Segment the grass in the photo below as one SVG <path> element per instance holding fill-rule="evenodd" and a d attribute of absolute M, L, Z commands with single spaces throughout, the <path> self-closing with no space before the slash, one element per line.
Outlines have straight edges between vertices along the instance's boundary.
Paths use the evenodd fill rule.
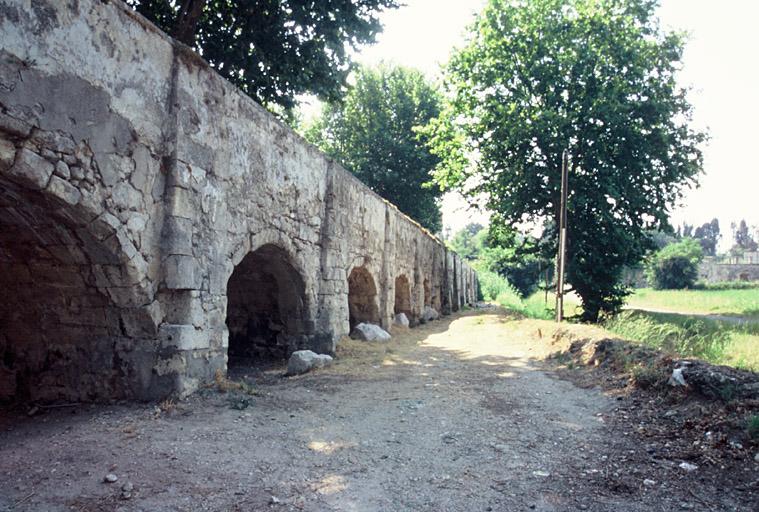
<path fill-rule="evenodd" d="M 632 308 L 657 310 L 689 314 L 710 314 L 745 317 L 759 319 L 759 288 L 725 289 L 714 287 L 717 289 L 679 290 L 654 290 L 649 288 L 639 289 L 627 299 L 627 305 Z"/>
<path fill-rule="evenodd" d="M 626 311 L 605 321 L 603 327 L 623 338 L 685 357 L 699 358 L 717 364 L 722 364 L 755 371 L 759 371 L 759 324 L 738 324 L 705 318 L 690 317 L 685 315 L 636 311 Z"/>
<path fill-rule="evenodd" d="M 699 358 L 715 364 L 721 364 L 759 372 L 759 322 L 732 322 L 692 315 L 713 314 L 742 317 L 750 320 L 759 319 L 759 288 L 742 285 L 743 289 L 725 289 L 720 285 L 713 289 L 660 291 L 649 289 L 638 289 L 628 302 L 631 307 L 667 310 L 672 312 L 625 311 L 603 322 L 601 327 L 621 337 L 677 356 Z M 521 298 L 514 288 L 501 276 L 488 272 L 479 272 L 485 300 L 494 301 L 505 308 L 530 318 L 548 320 L 554 318 L 554 296 L 550 293 L 546 302 L 545 292 L 538 292 L 526 298 Z M 579 298 L 571 294 L 565 297 L 565 316 L 571 317 L 582 312 Z M 642 380 L 649 379 L 649 375 L 640 375 Z"/>

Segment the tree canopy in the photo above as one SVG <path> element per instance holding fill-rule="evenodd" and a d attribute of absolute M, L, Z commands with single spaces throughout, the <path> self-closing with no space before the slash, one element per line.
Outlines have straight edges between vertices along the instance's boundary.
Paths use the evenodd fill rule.
<path fill-rule="evenodd" d="M 398 0 L 231 0 L 126 0 L 128 4 L 168 33 L 197 51 L 222 75 L 260 103 L 270 108 L 291 109 L 295 104 L 297 94 L 311 93 L 331 102 L 338 99 L 344 92 L 347 77 L 352 67 L 348 50 L 372 42 L 381 28 L 377 15 L 384 9 L 399 7 Z"/>
<path fill-rule="evenodd" d="M 721 236 L 718 218 L 714 218 L 710 222 L 704 223 L 701 227 L 696 227 L 692 236 L 700 242 L 704 255 L 709 256 L 716 256 L 717 246 Z"/>
<path fill-rule="evenodd" d="M 655 0 L 491 0 L 474 24 L 468 44 L 454 54 L 447 68 L 445 85 L 450 101 L 442 115 L 427 127 L 435 150 L 442 160 L 434 179 L 444 188 L 459 188 L 472 198 L 482 197 L 504 227 L 525 231 L 536 224 L 548 226 L 542 239 L 552 242 L 532 247 L 550 258 L 556 249 L 558 211 L 562 150 L 570 150 L 568 217 L 567 280 L 583 301 L 584 320 L 595 321 L 600 313 L 619 309 L 628 290 L 620 283 L 623 267 L 639 262 L 651 244 L 647 231 L 667 226 L 669 209 L 681 198 L 685 188 L 694 185 L 703 165 L 699 146 L 706 136 L 689 127 L 691 107 L 675 79 L 684 44 L 682 35 L 661 30 L 654 15 Z"/>
<path fill-rule="evenodd" d="M 356 72 L 355 83 L 342 102 L 326 105 L 320 118 L 305 129 L 305 137 L 342 164 L 373 190 L 433 232 L 438 232 L 442 226 L 439 202 L 441 192 L 438 186 L 425 186 L 431 179 L 431 173 L 440 159 L 429 150 L 426 137 L 416 132 L 416 127 L 425 125 L 440 113 L 440 96 L 436 88 L 418 71 L 401 67 L 382 65 L 376 68 L 361 68 Z"/>

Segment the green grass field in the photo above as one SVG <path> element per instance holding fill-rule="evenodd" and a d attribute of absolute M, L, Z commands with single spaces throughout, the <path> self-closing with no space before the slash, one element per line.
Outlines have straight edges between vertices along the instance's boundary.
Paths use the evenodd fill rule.
<path fill-rule="evenodd" d="M 601 326 L 612 333 L 625 339 L 663 350 L 677 356 L 698 358 L 717 364 L 727 365 L 759 372 L 759 288 L 745 288 L 740 289 L 720 289 L 678 290 L 659 291 L 650 289 L 639 289 L 628 299 L 628 307 L 632 308 L 604 321 Z M 528 317 L 549 320 L 554 318 L 554 295 L 549 293 L 547 300 L 544 292 L 538 292 L 523 300 L 501 276 L 488 272 L 480 272 L 481 284 L 485 300 L 494 301 L 507 309 L 520 313 Z M 565 299 L 565 316 L 570 318 L 581 313 L 579 297 L 569 294 Z M 710 318 L 703 315 L 735 316 L 741 319 L 728 319 Z M 652 311 L 641 311 L 634 308 L 656 310 Z"/>
<path fill-rule="evenodd" d="M 712 319 L 689 315 L 668 313 L 656 313 L 641 311 L 626 311 L 602 323 L 604 328 L 626 339 L 682 356 L 703 359 L 712 363 L 759 371 L 759 323 L 753 322 L 738 323 Z"/>
<path fill-rule="evenodd" d="M 645 309 L 690 314 L 708 314 L 734 316 L 759 319 L 759 288 L 745 289 L 710 290 L 655 290 L 647 288 L 638 290 L 626 300 L 628 308 Z"/>

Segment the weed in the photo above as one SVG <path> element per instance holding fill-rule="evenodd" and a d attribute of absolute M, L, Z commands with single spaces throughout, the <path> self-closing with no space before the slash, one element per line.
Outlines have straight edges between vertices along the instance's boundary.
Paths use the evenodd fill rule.
<path fill-rule="evenodd" d="M 754 441 L 759 441 L 759 415 L 751 415 L 747 423 L 747 433 L 750 439 Z"/>
<path fill-rule="evenodd" d="M 634 384 L 643 389 L 648 389 L 661 387 L 667 382 L 668 378 L 667 372 L 662 368 L 652 364 L 639 364 L 633 367 L 632 372 L 632 376 Z"/>
<path fill-rule="evenodd" d="M 758 333 L 757 325 L 738 325 L 720 321 L 701 318 L 695 318 L 684 315 L 638 311 L 626 311 L 608 319 L 603 324 L 605 328 L 627 339 L 680 356 L 699 358 L 717 364 L 727 364 L 748 369 L 759 369 L 759 353 L 757 349 Z"/>
<path fill-rule="evenodd" d="M 254 388 L 245 382 L 229 380 L 224 374 L 222 370 L 217 369 L 214 376 L 214 384 L 213 384 L 220 393 L 225 393 L 231 391 L 240 391 L 246 394 L 253 396 L 258 394 Z"/>
<path fill-rule="evenodd" d="M 729 382 L 722 385 L 717 389 L 717 393 L 722 401 L 726 403 L 732 401 L 736 394 L 737 389 L 735 385 Z"/>
<path fill-rule="evenodd" d="M 160 402 L 158 406 L 162 413 L 170 413 L 176 408 L 176 404 L 174 400 L 170 398 L 168 398 Z"/>

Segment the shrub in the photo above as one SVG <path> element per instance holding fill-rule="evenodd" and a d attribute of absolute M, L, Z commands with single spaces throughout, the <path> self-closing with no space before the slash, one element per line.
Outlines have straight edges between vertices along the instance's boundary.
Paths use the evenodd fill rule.
<path fill-rule="evenodd" d="M 649 281 L 655 289 L 680 289 L 694 287 L 698 274 L 698 265 L 703 258 L 702 246 L 694 239 L 687 238 L 676 243 L 670 244 L 652 255 L 647 264 L 646 274 Z"/>
<path fill-rule="evenodd" d="M 478 270 L 478 276 L 481 293 L 483 300 L 492 301 L 496 300 L 499 295 L 505 292 L 509 292 L 513 289 L 508 282 L 507 279 L 494 272 L 483 270 Z"/>

